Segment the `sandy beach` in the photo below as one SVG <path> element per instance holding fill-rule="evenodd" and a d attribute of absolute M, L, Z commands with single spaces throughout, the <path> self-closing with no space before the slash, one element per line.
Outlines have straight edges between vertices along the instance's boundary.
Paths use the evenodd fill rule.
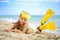
<path fill-rule="evenodd" d="M 42 32 L 38 34 L 37 33 L 25 34 L 13 32 L 6 32 L 2 30 L 12 27 L 12 23 L 1 20 L 0 21 L 0 40 L 60 40 L 60 35 L 53 34 L 45 32 Z"/>

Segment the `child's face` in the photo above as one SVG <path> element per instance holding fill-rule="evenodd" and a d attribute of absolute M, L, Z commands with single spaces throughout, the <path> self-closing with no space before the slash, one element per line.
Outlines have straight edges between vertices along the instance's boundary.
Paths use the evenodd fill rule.
<path fill-rule="evenodd" d="M 20 24 L 22 25 L 27 22 L 26 21 L 24 18 L 20 17 L 19 21 L 20 19 Z"/>

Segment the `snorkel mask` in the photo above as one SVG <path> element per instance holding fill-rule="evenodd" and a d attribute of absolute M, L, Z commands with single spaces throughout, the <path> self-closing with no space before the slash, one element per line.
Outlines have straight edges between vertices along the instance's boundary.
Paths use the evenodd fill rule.
<path fill-rule="evenodd" d="M 29 20 L 30 18 L 30 14 L 28 12 L 24 11 L 23 10 L 20 14 L 20 17 L 25 18 L 23 19 Z"/>

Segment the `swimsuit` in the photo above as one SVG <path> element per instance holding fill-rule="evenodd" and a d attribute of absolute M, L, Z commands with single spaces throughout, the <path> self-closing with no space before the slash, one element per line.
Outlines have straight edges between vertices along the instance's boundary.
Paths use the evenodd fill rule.
<path fill-rule="evenodd" d="M 36 28 L 34 28 L 36 27 L 32 28 L 34 32 L 36 32 Z M 30 28 L 28 28 L 27 27 L 26 32 L 28 32 Z M 17 28 L 22 31 L 23 29 L 20 27 L 21 28 Z"/>
<path fill-rule="evenodd" d="M 20 26 L 20 28 L 17 28 L 17 29 L 22 31 L 23 30 Z M 26 32 L 28 32 L 30 28 L 28 28 L 27 27 Z"/>

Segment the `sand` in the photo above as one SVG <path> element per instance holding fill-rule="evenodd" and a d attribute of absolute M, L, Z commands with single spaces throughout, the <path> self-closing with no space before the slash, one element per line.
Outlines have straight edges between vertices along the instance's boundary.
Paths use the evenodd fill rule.
<path fill-rule="evenodd" d="M 13 32 L 5 32 L 4 30 L 8 28 L 12 27 L 12 23 L 1 20 L 0 21 L 0 40 L 60 40 L 60 35 L 57 35 L 45 32 L 37 33 L 25 34 Z"/>

